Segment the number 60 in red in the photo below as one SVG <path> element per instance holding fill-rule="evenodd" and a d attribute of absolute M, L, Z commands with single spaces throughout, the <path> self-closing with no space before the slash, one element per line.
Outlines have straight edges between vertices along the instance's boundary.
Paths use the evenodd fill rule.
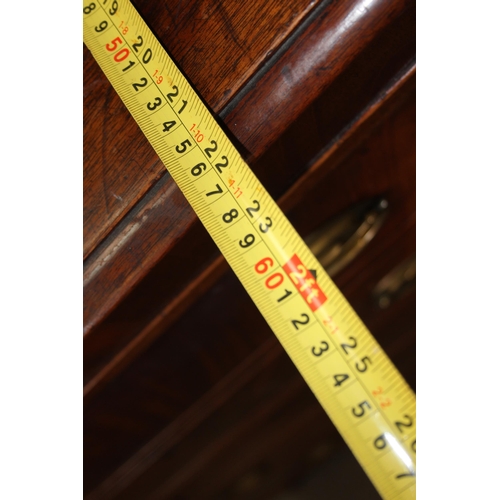
<path fill-rule="evenodd" d="M 260 274 L 264 274 L 268 269 L 274 265 L 274 264 L 273 260 L 269 257 L 265 257 L 256 264 L 254 268 L 256 272 Z"/>
<path fill-rule="evenodd" d="M 272 289 L 276 288 L 282 284 L 284 280 L 283 276 L 280 272 L 276 272 L 268 277 L 265 282 L 265 284 L 268 289 Z M 274 264 L 273 260 L 269 257 L 265 257 L 256 264 L 254 268 L 257 273 L 262 274 L 266 273 Z"/>

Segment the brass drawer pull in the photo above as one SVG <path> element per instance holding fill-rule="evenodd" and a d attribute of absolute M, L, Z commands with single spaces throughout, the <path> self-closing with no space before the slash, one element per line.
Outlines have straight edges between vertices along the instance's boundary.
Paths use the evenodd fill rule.
<path fill-rule="evenodd" d="M 352 261 L 374 237 L 382 225 L 387 215 L 388 209 L 387 199 L 378 197 L 364 202 L 358 203 L 343 214 L 329 221 L 311 234 L 305 240 L 308 245 L 330 276 L 336 275 Z"/>
<path fill-rule="evenodd" d="M 385 276 L 381 279 L 374 289 L 373 294 L 378 306 L 383 309 L 389 307 L 397 298 L 410 289 L 415 288 L 416 284 L 416 256 L 414 255 L 398 265 Z"/>

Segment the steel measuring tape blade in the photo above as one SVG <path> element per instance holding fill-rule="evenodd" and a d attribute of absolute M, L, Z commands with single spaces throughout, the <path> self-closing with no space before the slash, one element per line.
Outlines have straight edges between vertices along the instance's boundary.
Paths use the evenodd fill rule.
<path fill-rule="evenodd" d="M 382 497 L 388 499 L 413 499 L 416 491 L 416 405 L 414 393 L 243 159 L 143 20 L 128 0 L 86 0 L 83 4 L 84 42 L 134 118 L 303 377 Z"/>

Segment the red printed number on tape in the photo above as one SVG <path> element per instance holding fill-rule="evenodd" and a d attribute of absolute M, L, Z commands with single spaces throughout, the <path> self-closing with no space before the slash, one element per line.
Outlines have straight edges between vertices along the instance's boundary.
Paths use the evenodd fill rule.
<path fill-rule="evenodd" d="M 311 272 L 307 269 L 298 256 L 294 253 L 293 257 L 282 267 L 286 272 L 313 312 L 314 312 L 326 302 L 327 298 L 319 286 Z"/>

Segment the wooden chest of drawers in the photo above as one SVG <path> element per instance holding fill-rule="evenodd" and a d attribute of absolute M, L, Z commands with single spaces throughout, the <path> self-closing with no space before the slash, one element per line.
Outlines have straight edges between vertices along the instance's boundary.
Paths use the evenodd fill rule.
<path fill-rule="evenodd" d="M 309 498 L 323 469 L 334 463 L 337 475 L 320 484 L 326 499 L 334 490 L 337 498 L 378 498 L 339 436 L 271 332 L 86 48 L 84 50 L 84 453 L 85 499 L 239 498 L 270 498 L 291 490 L 299 498 Z M 413 388 L 415 384 L 415 3 L 401 0 L 278 1 L 245 3 L 212 0 L 167 2 L 136 0 L 135 6 L 211 109 L 269 192 L 273 195 L 303 237 L 312 235 L 333 220 L 338 234 L 335 281 Z M 373 211 L 382 199 L 383 215 Z"/>

